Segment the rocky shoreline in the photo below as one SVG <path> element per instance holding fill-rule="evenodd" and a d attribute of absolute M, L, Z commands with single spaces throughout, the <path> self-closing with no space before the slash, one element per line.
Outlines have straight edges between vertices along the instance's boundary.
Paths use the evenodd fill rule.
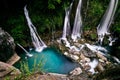
<path fill-rule="evenodd" d="M 88 45 L 89 44 L 81 45 L 87 41 L 83 39 L 79 41 L 78 42 L 72 43 L 73 47 L 70 49 L 66 47 L 65 48 L 64 40 L 63 43 L 59 43 L 56 41 L 51 42 L 51 44 L 48 40 L 48 45 L 50 46 L 54 46 L 60 50 L 66 56 L 73 60 L 73 61 L 78 63 L 81 66 L 76 68 L 68 74 L 66 75 L 59 74 L 53 73 L 43 73 L 39 72 L 32 74 L 29 76 L 25 76 L 21 79 L 24 80 L 56 80 L 101 80 L 99 75 L 104 74 L 108 74 L 110 73 L 106 73 L 106 69 L 111 69 L 114 73 L 114 71 L 117 66 L 119 72 L 120 68 L 119 70 L 119 66 L 118 68 L 119 64 L 115 62 L 111 62 L 108 58 L 101 54 L 102 53 L 92 51 L 91 49 L 87 47 Z M 9 76 L 9 80 L 13 80 L 20 76 L 22 74 L 19 70 L 12 66 L 12 65 L 16 63 L 20 58 L 15 51 L 15 46 L 14 39 L 9 35 L 8 40 L 6 36 L 5 38 L 0 40 L 1 41 L 5 40 L 7 44 L 8 43 L 11 44 L 7 46 L 13 46 L 11 47 L 10 47 L 12 54 L 13 55 L 4 62 L 0 61 L 0 80 L 5 80 L 7 76 L 8 78 Z M 8 33 L 6 34 L 5 33 L 7 33 L 0 28 L 1 32 L 4 32 L 2 33 L 0 33 L 1 34 L 4 34 L 7 36 L 8 36 Z M 107 78 L 107 79 L 104 75 L 105 80 L 111 80 Z M 0 44 L 1 45 L 3 45 L 2 41 Z M 79 50 L 76 49 L 80 48 L 81 46 L 81 49 Z M 4 35 L 1 35 L 0 36 L 0 37 L 2 36 Z M 78 44 L 81 43 L 83 43 L 82 44 Z M 117 77 L 119 77 L 118 74 Z M 3 53 L 6 54 L 8 53 Z"/>

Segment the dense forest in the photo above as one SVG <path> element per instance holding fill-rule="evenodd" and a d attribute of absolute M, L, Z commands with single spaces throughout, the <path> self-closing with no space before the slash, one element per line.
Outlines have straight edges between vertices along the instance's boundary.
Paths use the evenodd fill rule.
<path fill-rule="evenodd" d="M 67 8 L 70 4 L 73 1 L 71 0 L 46 0 L 48 1 L 40 0 L 10 0 L 12 1 L 6 0 L 1 0 L 0 3 L 0 27 L 1 27 L 12 35 L 16 43 L 21 43 L 19 44 L 25 45 L 30 41 L 31 41 L 30 37 L 27 36 L 30 36 L 28 26 L 27 28 L 27 23 L 25 18 L 23 9 L 26 4 L 31 18 L 31 19 L 33 23 L 36 27 L 39 34 L 43 39 L 44 41 L 44 34 L 49 34 L 52 38 L 52 32 L 55 31 L 62 31 L 64 22 L 65 12 L 65 8 Z M 104 1 L 98 0 L 85 0 L 83 1 L 82 10 L 82 17 L 84 29 L 84 31 L 89 30 L 96 30 L 97 25 L 98 27 L 99 22 L 105 11 L 109 3 L 109 0 L 102 0 Z M 111 26 L 111 30 L 110 30 L 113 35 L 118 38 L 115 45 L 113 45 L 116 50 L 117 48 L 116 52 L 118 53 L 120 48 L 120 45 L 118 44 L 120 40 L 120 20 L 120 1 L 119 4 L 117 8 L 117 10 L 114 17 L 114 21 L 113 21 Z M 71 22 L 73 22 L 73 18 L 71 16 Z M 73 15 L 74 13 L 74 8 L 73 6 Z M 93 37 L 97 35 L 95 35 L 90 36 Z M 76 2 L 79 0 L 75 0 Z M 73 25 L 72 23 L 71 25 Z"/>

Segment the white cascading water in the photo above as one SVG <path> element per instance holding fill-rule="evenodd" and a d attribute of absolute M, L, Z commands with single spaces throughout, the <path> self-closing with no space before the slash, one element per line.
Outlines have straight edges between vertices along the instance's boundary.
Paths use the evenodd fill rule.
<path fill-rule="evenodd" d="M 75 43 L 76 41 L 77 43 L 77 39 L 80 38 L 81 38 L 82 28 L 82 21 L 81 12 L 82 0 L 79 0 L 79 1 L 76 12 L 74 23 L 73 29 L 71 37 Z"/>
<path fill-rule="evenodd" d="M 109 42 L 109 46 L 112 46 L 113 45 L 113 41 L 114 42 L 119 38 L 112 38 L 112 36 L 109 36 L 109 40 L 108 38 Z"/>
<path fill-rule="evenodd" d="M 65 9 L 65 14 L 66 12 L 64 22 L 63 32 L 61 40 L 64 40 L 66 45 L 64 46 L 69 47 L 70 47 L 70 43 L 68 41 L 66 37 L 67 37 L 67 35 L 71 34 L 69 33 L 70 31 L 70 18 L 69 20 L 70 16 L 71 10 L 73 3 L 74 2 L 72 2 L 69 8 Z"/>
<path fill-rule="evenodd" d="M 97 52 L 103 55 L 105 55 L 105 53 L 108 53 L 107 49 L 103 48 L 105 47 L 95 45 L 91 45 L 87 43 L 84 44 L 88 47 L 88 48 L 94 52 Z M 103 52 L 104 52 L 104 53 L 103 54 Z"/>
<path fill-rule="evenodd" d="M 32 42 L 36 50 L 36 51 L 41 52 L 43 49 L 47 47 L 45 43 L 43 42 L 39 36 L 35 27 L 32 23 L 30 18 L 29 17 L 28 10 L 26 9 L 26 5 L 24 8 L 24 13 L 27 20 L 27 21 L 30 31 Z"/>
<path fill-rule="evenodd" d="M 24 47 L 22 46 L 21 45 L 17 43 L 18 46 L 22 49 L 24 50 L 22 51 L 26 51 L 25 52 L 28 57 L 32 57 L 33 55 L 29 53 L 26 49 L 22 48 Z"/>
<path fill-rule="evenodd" d="M 97 66 L 99 62 L 97 59 L 93 59 L 93 61 L 92 61 L 89 63 L 88 63 L 90 67 L 91 67 L 89 71 L 93 74 L 95 73 L 95 69 Z"/>
<path fill-rule="evenodd" d="M 97 28 L 98 40 L 100 43 L 101 45 L 105 35 L 109 35 L 110 33 L 109 32 L 109 28 L 113 20 L 114 15 L 118 4 L 118 0 L 110 0 L 109 6 L 108 7 L 100 23 Z"/>
<path fill-rule="evenodd" d="M 109 58 L 113 58 L 117 63 L 120 63 L 120 60 L 117 58 L 108 54 L 108 50 L 100 45 L 99 46 L 95 45 L 92 45 L 87 43 L 83 44 L 79 44 L 79 47 L 73 46 L 75 45 L 71 46 L 70 47 L 70 43 L 68 43 L 66 36 L 67 36 L 67 31 L 70 25 L 68 24 L 70 24 L 69 21 L 69 17 L 70 13 L 68 9 L 66 12 L 65 20 L 64 25 L 64 27 L 63 34 L 61 39 L 65 41 L 65 42 L 69 44 L 66 44 L 69 45 L 69 49 L 72 50 L 79 52 L 83 48 L 86 46 L 87 47 L 92 51 L 100 54 L 104 56 Z M 107 9 L 107 10 L 104 15 L 100 23 L 97 28 L 98 38 L 98 42 L 99 40 L 101 44 L 104 38 L 104 36 L 109 34 L 109 28 L 113 20 L 114 15 L 117 7 L 118 1 L 119 0 L 111 0 Z M 81 10 L 82 0 L 79 0 L 79 1 L 76 12 L 74 24 L 72 32 L 71 37 L 74 42 L 77 42 L 79 37 L 80 38 L 81 38 L 82 30 L 82 23 Z M 94 70 L 98 64 L 98 59 L 96 58 L 94 58 L 93 61 L 91 61 L 88 63 L 90 67 L 91 67 L 89 71 L 92 72 L 93 75 L 95 72 L 95 70 Z M 109 45 L 113 45 L 112 44 L 116 39 L 117 38 L 113 39 L 110 35 L 109 37 L 109 41 L 110 41 Z M 65 54 L 67 54 L 66 52 Z"/>

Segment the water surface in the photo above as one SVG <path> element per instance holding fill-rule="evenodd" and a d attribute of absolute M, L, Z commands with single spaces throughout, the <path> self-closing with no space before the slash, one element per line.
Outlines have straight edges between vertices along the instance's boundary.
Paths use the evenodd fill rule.
<path fill-rule="evenodd" d="M 33 56 L 31 57 L 27 57 L 25 54 L 25 53 L 21 55 L 22 59 L 21 57 L 21 61 L 27 61 L 28 63 L 29 68 L 32 69 L 33 68 L 35 64 L 39 64 L 37 65 L 41 64 L 42 61 L 42 68 L 45 72 L 58 73 L 63 74 L 67 74 L 71 71 L 76 67 L 79 66 L 78 64 L 72 61 L 72 60 L 65 56 L 63 54 L 52 48 L 47 48 L 45 49 L 41 52 L 36 52 L 34 49 L 29 51 L 32 55 L 33 53 Z"/>

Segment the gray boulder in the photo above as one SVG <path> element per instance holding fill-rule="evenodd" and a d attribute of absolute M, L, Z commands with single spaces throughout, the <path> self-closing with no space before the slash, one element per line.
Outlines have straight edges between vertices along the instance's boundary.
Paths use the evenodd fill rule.
<path fill-rule="evenodd" d="M 92 58 L 96 57 L 96 53 L 91 50 L 85 45 L 85 47 L 83 47 L 80 51 L 80 53 L 87 57 Z"/>
<path fill-rule="evenodd" d="M 10 34 L 0 28 L 0 61 L 2 61 L 6 62 L 15 52 L 14 53 L 15 49 L 15 45 L 14 40 L 10 35 Z"/>

